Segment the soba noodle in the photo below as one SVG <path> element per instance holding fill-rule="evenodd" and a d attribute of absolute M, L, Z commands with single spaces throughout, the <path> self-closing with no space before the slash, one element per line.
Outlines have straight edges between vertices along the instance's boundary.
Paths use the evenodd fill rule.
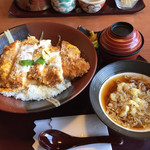
<path fill-rule="evenodd" d="M 138 74 L 124 74 L 111 79 L 103 89 L 104 92 L 102 92 L 102 97 L 104 108 L 108 116 L 114 121 L 122 126 L 126 128 L 143 130 L 144 129 L 150 129 L 150 78 L 146 76 Z"/>

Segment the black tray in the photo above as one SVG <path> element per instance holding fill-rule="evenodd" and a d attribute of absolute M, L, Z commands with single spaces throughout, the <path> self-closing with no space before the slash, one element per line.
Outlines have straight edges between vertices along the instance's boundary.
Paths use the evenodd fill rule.
<path fill-rule="evenodd" d="M 143 0 L 139 0 L 137 4 L 131 9 L 127 10 L 124 10 L 118 9 L 116 5 L 114 0 L 107 0 L 104 6 L 99 12 L 95 13 L 87 13 L 83 11 L 82 10 L 79 5 L 77 0 L 77 5 L 75 9 L 71 12 L 66 14 L 57 12 L 53 10 L 51 6 L 50 7 L 48 10 L 35 12 L 27 11 L 25 11 L 21 9 L 17 6 L 15 0 L 12 4 L 9 10 L 9 13 L 17 17 L 55 17 L 59 16 L 57 17 L 78 16 L 86 16 L 101 15 L 105 15 L 122 14 L 130 14 L 135 13 L 139 11 L 140 11 L 145 8 L 145 4 L 144 4 Z"/>

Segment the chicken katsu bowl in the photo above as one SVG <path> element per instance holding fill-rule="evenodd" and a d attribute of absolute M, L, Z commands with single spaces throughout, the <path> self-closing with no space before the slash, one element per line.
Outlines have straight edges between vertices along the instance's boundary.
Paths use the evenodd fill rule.
<path fill-rule="evenodd" d="M 150 72 L 149 70 L 150 64 L 146 62 L 138 61 L 132 60 L 134 61 L 125 60 L 127 61 L 120 61 L 110 64 L 106 66 L 97 73 L 92 82 L 90 89 L 90 97 L 91 103 L 96 113 L 103 122 L 112 129 L 122 134 L 133 138 L 144 139 L 150 139 Z"/>
<path fill-rule="evenodd" d="M 0 59 L 0 102 L 1 104 L 0 109 L 6 111 L 18 113 L 24 113 L 41 111 L 54 108 L 59 106 L 67 102 L 72 99 L 76 96 L 87 86 L 94 74 L 97 66 L 97 56 L 94 47 L 90 41 L 86 36 L 76 29 L 62 24 L 43 22 L 44 23 L 37 22 L 39 23 L 32 23 L 20 25 L 9 29 L 0 34 L 0 39 L 1 43 L 0 46 L 0 50 L 1 54 Z"/>

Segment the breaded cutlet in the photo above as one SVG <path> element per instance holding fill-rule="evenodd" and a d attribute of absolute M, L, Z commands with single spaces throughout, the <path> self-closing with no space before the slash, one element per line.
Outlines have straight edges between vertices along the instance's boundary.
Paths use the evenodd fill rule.
<path fill-rule="evenodd" d="M 8 46 L 5 46 L 1 55 L 0 56 L 0 87 L 10 87 L 10 85 L 8 81 L 8 78 L 11 72 L 13 66 L 15 62 L 15 60 L 17 56 L 20 49 L 21 42 L 17 40 L 18 41 L 16 41 L 12 43 Z"/>
<path fill-rule="evenodd" d="M 81 53 L 79 49 L 75 46 L 66 41 L 62 41 L 61 48 L 62 65 L 63 70 L 63 74 L 64 78 L 68 78 L 73 79 L 77 77 L 81 77 L 86 73 L 87 73 L 90 67 L 90 64 L 87 62 L 86 62 L 84 58 L 81 58 Z"/>

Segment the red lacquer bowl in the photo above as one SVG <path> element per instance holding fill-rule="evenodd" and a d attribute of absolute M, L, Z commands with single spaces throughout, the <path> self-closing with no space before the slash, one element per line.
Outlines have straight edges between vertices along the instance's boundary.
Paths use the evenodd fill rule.
<path fill-rule="evenodd" d="M 137 30 L 130 24 L 126 22 L 118 22 L 116 23 L 102 31 L 100 35 L 99 34 L 99 39 L 100 51 L 104 59 L 108 60 L 106 61 L 111 61 L 132 59 L 136 59 L 136 58 L 139 54 L 142 48 L 144 43 L 144 39 L 141 33 Z"/>

